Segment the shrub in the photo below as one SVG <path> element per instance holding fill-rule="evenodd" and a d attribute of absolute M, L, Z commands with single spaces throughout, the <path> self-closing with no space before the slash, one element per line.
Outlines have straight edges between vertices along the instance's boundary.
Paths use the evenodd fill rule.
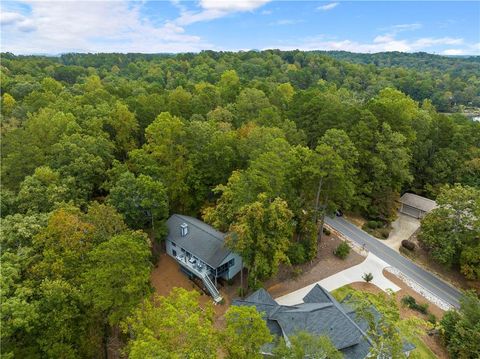
<path fill-rule="evenodd" d="M 371 220 L 366 223 L 366 225 L 367 227 L 373 229 L 380 228 L 382 226 L 382 222 L 373 220 Z"/>
<path fill-rule="evenodd" d="M 373 274 L 369 272 L 370 273 L 364 273 L 364 275 L 362 276 L 362 280 L 363 279 L 368 283 L 372 281 L 373 279 Z"/>
<path fill-rule="evenodd" d="M 328 236 L 332 235 L 331 234 L 331 232 L 328 228 L 324 227 L 323 229 L 323 233 Z"/>
<path fill-rule="evenodd" d="M 411 309 L 415 310 L 423 314 L 427 314 L 428 312 L 428 305 L 427 303 L 421 304 L 417 303 L 414 297 L 413 297 L 409 295 L 405 295 L 401 300 L 402 304 L 406 306 Z"/>
<path fill-rule="evenodd" d="M 287 253 L 290 263 L 295 265 L 296 264 L 300 264 L 305 263 L 306 259 L 306 252 L 304 246 L 300 243 L 296 243 L 292 245 L 291 245 Z"/>
<path fill-rule="evenodd" d="M 427 318 L 428 322 L 432 323 L 430 324 L 436 325 L 437 321 L 437 320 L 436 316 L 432 313 L 428 313 Z"/>
<path fill-rule="evenodd" d="M 387 239 L 389 236 L 390 230 L 387 228 L 381 228 L 379 231 L 381 237 L 385 239 Z"/>
<path fill-rule="evenodd" d="M 334 251 L 334 254 L 341 259 L 345 259 L 348 255 L 350 252 L 350 246 L 346 241 L 342 241 L 337 247 Z"/>
<path fill-rule="evenodd" d="M 402 297 L 401 301 L 403 305 L 404 305 L 410 308 L 414 305 L 416 304 L 416 302 L 415 298 L 410 295 L 405 295 L 407 296 Z"/>
<path fill-rule="evenodd" d="M 411 241 L 407 240 L 404 240 L 401 242 L 402 246 L 403 247 L 411 251 L 413 251 L 415 248 L 415 243 Z"/>

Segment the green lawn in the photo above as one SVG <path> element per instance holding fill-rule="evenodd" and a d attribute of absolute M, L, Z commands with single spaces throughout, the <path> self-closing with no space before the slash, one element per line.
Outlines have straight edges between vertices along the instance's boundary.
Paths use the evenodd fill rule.
<path fill-rule="evenodd" d="M 412 342 L 416 347 L 416 348 L 412 353 L 410 357 L 412 359 L 436 359 L 437 357 L 420 338 L 415 338 Z"/>

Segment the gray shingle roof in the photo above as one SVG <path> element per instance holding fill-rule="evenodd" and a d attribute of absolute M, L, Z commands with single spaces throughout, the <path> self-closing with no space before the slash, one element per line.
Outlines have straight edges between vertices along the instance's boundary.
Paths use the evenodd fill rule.
<path fill-rule="evenodd" d="M 259 312 L 265 313 L 265 318 L 272 333 L 279 336 L 282 334 L 288 337 L 294 335 L 301 330 L 317 335 L 327 335 L 335 346 L 342 352 L 347 359 L 364 359 L 371 350 L 371 341 L 367 334 L 368 323 L 357 316 L 353 306 L 347 300 L 340 303 L 327 291 L 317 284 L 304 298 L 304 303 L 293 306 L 286 306 L 280 305 L 262 288 L 243 300 L 239 299 L 233 301 L 233 305 L 254 305 Z M 262 350 L 268 352 L 269 347 Z M 407 344 L 404 349 L 410 348 Z M 378 314 L 376 310 L 372 308 Z"/>
<path fill-rule="evenodd" d="M 191 253 L 212 267 L 216 269 L 231 252 L 224 244 L 225 234 L 216 230 L 209 225 L 193 217 L 176 214 L 174 214 L 167 221 L 168 234 L 167 239 Z M 188 226 L 188 234 L 182 238 L 180 226 L 185 222 Z"/>
<path fill-rule="evenodd" d="M 432 210 L 437 207 L 437 203 L 433 200 L 411 193 L 406 193 L 400 198 L 399 202 L 404 204 L 421 210 L 422 211 L 426 212 L 430 212 Z"/>

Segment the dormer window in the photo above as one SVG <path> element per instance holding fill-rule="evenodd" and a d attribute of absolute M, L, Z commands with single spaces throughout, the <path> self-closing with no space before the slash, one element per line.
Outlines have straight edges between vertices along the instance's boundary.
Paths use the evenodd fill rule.
<path fill-rule="evenodd" d="M 188 234 L 188 225 L 186 223 L 182 223 L 180 227 L 181 229 L 181 236 L 184 237 Z"/>

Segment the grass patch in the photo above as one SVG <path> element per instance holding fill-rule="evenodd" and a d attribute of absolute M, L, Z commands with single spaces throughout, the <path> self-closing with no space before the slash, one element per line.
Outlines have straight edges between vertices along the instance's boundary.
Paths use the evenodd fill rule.
<path fill-rule="evenodd" d="M 420 359 L 437 359 L 437 357 L 420 338 L 414 338 L 414 339 L 410 341 L 417 347 L 412 351 L 411 358 Z"/>
<path fill-rule="evenodd" d="M 350 286 L 349 285 L 345 285 L 330 292 L 334 298 L 338 301 L 340 301 L 344 299 L 348 294 L 356 292 L 357 291 Z"/>

